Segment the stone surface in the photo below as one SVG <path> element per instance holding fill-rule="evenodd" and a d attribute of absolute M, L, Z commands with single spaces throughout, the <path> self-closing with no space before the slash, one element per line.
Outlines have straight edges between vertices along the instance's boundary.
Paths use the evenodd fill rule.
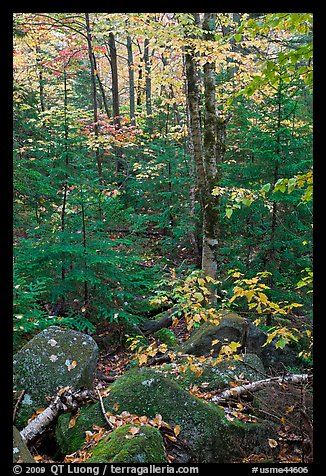
<path fill-rule="evenodd" d="M 237 379 L 246 380 L 253 382 L 267 377 L 262 362 L 258 356 L 254 354 L 245 354 L 242 360 L 238 360 L 232 359 L 228 361 L 224 361 L 216 366 L 211 366 L 207 364 L 203 363 L 203 373 L 199 376 L 188 367 L 184 373 L 180 373 L 174 374 L 172 371 L 169 376 L 169 369 L 173 370 L 173 365 L 169 364 L 161 367 L 162 371 L 184 388 L 188 390 L 191 385 L 196 385 L 200 388 L 202 383 L 206 391 L 217 390 L 222 390 L 230 386 L 230 382 L 235 382 Z M 180 363 L 185 363 L 188 361 L 185 360 Z"/>
<path fill-rule="evenodd" d="M 35 410 L 48 405 L 47 396 L 52 396 L 57 392 L 57 388 L 63 386 L 70 386 L 77 389 L 82 388 L 88 389 L 92 388 L 99 353 L 97 345 L 91 336 L 72 330 L 65 330 L 52 326 L 41 332 L 27 343 L 21 350 L 14 355 L 13 364 L 13 377 L 14 389 L 20 391 L 24 388 L 25 392 L 15 423 L 20 430 L 26 425 L 28 419 Z"/>
<path fill-rule="evenodd" d="M 213 404 L 201 400 L 191 395 L 174 382 L 152 369 L 131 369 L 123 375 L 111 386 L 110 394 L 103 400 L 106 410 L 116 414 L 116 404 L 119 412 L 126 411 L 140 416 L 145 415 L 151 419 L 158 413 L 164 420 L 172 426 L 179 424 L 181 429 L 180 438 L 185 444 L 176 454 L 177 462 L 186 463 L 190 462 L 211 463 L 230 462 L 243 453 L 262 451 L 268 454 L 271 450 L 266 441 L 275 435 L 274 427 L 271 422 L 253 423 L 245 423 L 238 421 L 231 422 L 225 417 L 224 410 Z M 71 416 L 66 414 L 59 417 L 55 432 L 56 440 L 64 454 L 71 453 L 80 448 L 84 442 L 86 430 L 91 430 L 94 425 L 105 426 L 105 422 L 101 411 L 100 404 L 97 403 L 86 408 L 82 408 L 81 413 L 73 428 L 68 428 Z"/>
<path fill-rule="evenodd" d="M 210 355 L 210 350 L 214 349 L 213 356 L 217 356 L 223 344 L 233 341 L 238 342 L 241 340 L 245 321 L 242 317 L 235 313 L 227 311 L 223 311 L 223 316 L 219 324 L 220 325 L 215 325 L 208 321 L 204 322 L 198 329 L 194 331 L 190 338 L 181 346 L 183 352 L 199 356 L 206 355 Z M 217 339 L 221 341 L 212 347 L 212 341 Z"/>
<path fill-rule="evenodd" d="M 165 448 L 163 442 L 163 438 L 159 431 L 155 428 L 147 425 L 140 426 L 134 425 L 126 425 L 116 429 L 105 438 L 98 443 L 92 452 L 91 458 L 87 460 L 87 463 L 105 463 L 109 462 L 116 463 L 166 463 Z M 133 436 L 129 431 L 131 427 L 139 428 L 139 432 Z"/>
<path fill-rule="evenodd" d="M 14 426 L 13 429 L 13 463 L 35 463 L 35 462 L 25 443 L 21 438 L 19 430 Z"/>
<path fill-rule="evenodd" d="M 242 317 L 235 313 L 227 311 L 220 311 L 224 314 L 218 326 L 207 321 L 203 323 L 180 348 L 181 352 L 192 354 L 196 356 L 206 356 L 210 355 L 210 351 L 214 349 L 213 356 L 218 355 L 222 345 L 232 341 L 242 343 L 244 329 L 247 321 Z M 262 347 L 267 338 L 267 334 L 251 322 L 248 322 L 248 334 L 245 343 L 245 352 L 257 354 L 260 358 L 267 371 L 270 368 L 276 370 L 283 370 L 287 367 L 295 367 L 298 363 L 295 350 L 288 346 L 284 349 L 276 349 L 274 344 L 272 343 Z M 218 339 L 220 342 L 212 347 L 212 341 Z"/>

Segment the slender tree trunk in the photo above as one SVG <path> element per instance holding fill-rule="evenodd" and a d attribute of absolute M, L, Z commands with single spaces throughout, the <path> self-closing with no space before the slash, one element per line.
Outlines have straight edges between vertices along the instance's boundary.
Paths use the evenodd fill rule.
<path fill-rule="evenodd" d="M 219 223 L 218 200 L 212 194 L 213 189 L 218 183 L 220 179 L 219 163 L 223 160 L 225 148 L 225 142 L 226 120 L 220 118 L 216 106 L 215 91 L 216 93 L 214 64 L 207 62 L 204 66 L 205 120 L 204 134 L 201 129 L 199 91 L 199 80 L 193 47 L 188 48 L 185 57 L 190 123 L 196 169 L 202 212 L 203 225 L 202 230 L 203 234 L 202 243 L 202 269 L 205 275 L 216 279 L 218 267 L 217 253 L 219 234 Z M 205 13 L 203 22 L 204 38 L 211 41 L 214 37 L 216 13 Z M 200 25 L 199 14 L 194 14 L 195 24 Z M 213 304 L 216 300 L 215 295 L 212 291 L 210 299 Z"/>
<path fill-rule="evenodd" d="M 110 111 L 105 91 L 104 86 L 100 77 L 99 71 L 96 62 L 96 58 L 94 54 L 93 55 L 94 66 L 96 73 L 95 75 L 98 82 L 101 93 L 102 98 L 105 111 L 108 118 L 109 120 L 111 116 Z"/>
<path fill-rule="evenodd" d="M 220 178 L 218 163 L 222 161 L 224 151 L 225 135 L 225 127 L 223 121 L 218 120 L 218 112 L 216 106 L 216 100 L 215 96 L 216 92 L 215 67 L 214 62 L 207 62 L 204 66 L 204 84 L 205 106 L 204 148 L 204 165 L 206 178 L 205 201 L 205 206 L 203 214 L 203 237 L 202 268 L 205 274 L 216 279 L 218 266 L 217 259 L 217 253 L 219 234 L 219 222 L 218 197 L 212 196 L 212 190 L 217 184 Z M 212 13 L 204 13 L 203 28 L 205 32 L 205 39 L 212 40 L 214 37 L 216 14 Z"/>
<path fill-rule="evenodd" d="M 134 69 L 133 58 L 132 45 L 132 41 L 130 36 L 128 34 L 127 39 L 127 50 L 128 60 L 129 82 L 129 96 L 130 118 L 130 122 L 132 126 L 136 126 L 135 107 L 135 90 Z"/>
<path fill-rule="evenodd" d="M 94 61 L 94 57 L 92 47 L 92 38 L 89 17 L 89 13 L 85 13 L 86 30 L 87 36 L 88 54 L 90 63 L 91 71 L 91 75 L 93 94 L 93 105 L 94 133 L 97 140 L 99 135 L 98 112 L 97 101 L 96 78 L 96 71 Z M 95 152 L 96 158 L 97 167 L 98 175 L 102 184 L 103 181 L 102 166 L 100 155 L 99 147 L 97 147 Z"/>
<path fill-rule="evenodd" d="M 40 48 L 38 44 L 36 46 L 36 63 L 39 79 L 39 94 L 41 111 L 44 112 L 45 110 L 44 86 L 43 71 L 43 69 L 40 60 Z"/>
<path fill-rule="evenodd" d="M 281 108 L 282 102 L 282 79 L 280 78 L 279 82 L 278 91 L 277 98 L 278 96 L 277 112 L 276 135 L 275 163 L 274 167 L 272 187 L 274 187 L 276 183 L 279 178 L 279 169 L 281 157 L 281 134 L 282 112 Z M 276 251 L 275 244 L 277 224 L 278 209 L 277 202 L 273 199 L 272 206 L 272 216 L 271 220 L 270 241 L 270 247 L 268 261 L 272 274 L 276 267 L 276 257 L 275 255 Z M 270 275 L 268 285 L 269 283 L 270 288 L 273 288 L 275 283 L 274 282 L 273 275 Z M 272 322 L 272 314 L 267 315 L 266 324 L 271 326 Z"/>
<path fill-rule="evenodd" d="M 120 114 L 119 93 L 118 73 L 117 62 L 117 56 L 115 40 L 114 34 L 110 31 L 109 38 L 109 47 L 111 63 L 112 83 L 112 90 L 113 112 L 113 120 L 116 130 L 120 130 L 121 126 Z M 116 170 L 118 174 L 123 172 L 123 165 L 121 159 L 122 151 L 121 153 L 121 148 L 115 145 L 114 149 L 117 160 L 116 165 Z M 118 183 L 120 183 L 120 179 L 118 179 Z"/>
<path fill-rule="evenodd" d="M 152 109 L 151 88 L 151 70 L 149 54 L 149 41 L 147 37 L 144 42 L 144 54 L 145 76 L 145 87 L 146 107 L 146 111 L 147 115 L 151 115 L 152 113 Z"/>
<path fill-rule="evenodd" d="M 113 120 L 115 125 L 118 130 L 121 126 L 120 116 L 119 93 L 118 79 L 117 56 L 114 33 L 110 32 L 109 37 L 109 47 L 111 63 L 112 85 L 112 90 L 113 112 Z"/>
<path fill-rule="evenodd" d="M 67 78 L 66 69 L 64 66 L 64 138 L 65 160 L 65 164 L 67 168 L 69 164 L 68 145 L 68 134 L 67 111 L 68 104 L 67 89 Z M 65 228 L 65 220 L 67 199 L 68 181 L 68 174 L 66 170 L 65 177 L 64 188 L 62 208 L 61 215 L 61 232 L 63 236 Z M 66 273 L 65 267 L 63 262 L 62 264 L 61 271 L 61 278 L 64 282 Z M 63 299 L 64 301 L 64 296 Z"/>
<path fill-rule="evenodd" d="M 138 111 L 141 112 L 141 109 L 143 97 L 143 56 L 139 41 L 137 39 L 137 43 L 139 51 L 139 61 L 138 68 L 137 89 L 137 98 L 136 102 Z"/>

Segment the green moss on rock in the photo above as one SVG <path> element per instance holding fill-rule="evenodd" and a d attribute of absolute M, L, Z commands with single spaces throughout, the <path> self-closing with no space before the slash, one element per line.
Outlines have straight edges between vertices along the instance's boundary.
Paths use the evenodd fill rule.
<path fill-rule="evenodd" d="M 104 463 L 108 462 L 117 463 L 166 463 L 165 449 L 162 436 L 156 428 L 144 425 L 139 427 L 141 431 L 133 436 L 129 431 L 131 427 L 137 425 L 126 425 L 115 430 L 106 438 L 99 442 L 93 451 L 91 458 L 86 462 L 91 463 Z"/>
<path fill-rule="evenodd" d="M 22 439 L 19 431 L 14 425 L 13 430 L 13 463 L 17 463 L 18 461 L 24 463 L 35 463 L 35 462 L 25 443 Z"/>
<path fill-rule="evenodd" d="M 77 388 L 92 388 L 99 351 L 96 343 L 90 336 L 73 330 L 65 330 L 51 326 L 40 333 L 32 339 L 18 352 L 14 355 L 13 364 L 13 378 L 14 388 L 19 391 L 25 389 L 25 394 L 15 421 L 18 430 L 24 427 L 32 413 L 39 408 L 48 404 L 46 397 L 55 394 L 59 386 L 71 386 Z M 76 366 L 69 367 L 75 360 Z"/>
<path fill-rule="evenodd" d="M 229 386 L 235 379 L 241 375 L 244 380 L 255 381 L 260 380 L 265 374 L 264 367 L 259 357 L 254 354 L 245 354 L 242 360 L 236 360 L 224 361 L 216 366 L 211 366 L 207 364 L 203 363 L 203 372 L 199 377 L 188 367 L 184 373 L 178 374 L 173 373 L 169 374 L 169 370 L 174 368 L 170 365 L 162 366 L 162 371 L 175 381 L 183 388 L 188 389 L 191 385 L 195 385 L 199 386 L 205 382 L 205 390 L 221 390 Z M 187 360 L 183 358 L 183 363 L 187 363 Z"/>
<path fill-rule="evenodd" d="M 258 424 L 235 422 L 231 422 L 224 417 L 224 410 L 213 404 L 200 400 L 186 392 L 176 383 L 165 377 L 161 373 L 147 368 L 129 370 L 112 385 L 110 395 L 104 399 L 105 410 L 115 413 L 114 405 L 118 403 L 118 412 L 127 411 L 139 415 L 145 415 L 151 418 L 158 414 L 162 415 L 164 421 L 172 425 L 179 424 L 181 429 L 180 437 L 186 444 L 186 449 L 179 456 L 182 462 L 214 462 L 214 463 L 231 461 L 246 448 L 250 450 L 257 446 L 254 442 L 257 435 L 261 433 L 263 427 Z M 59 418 L 56 430 L 56 438 L 63 452 L 71 453 L 80 447 L 84 439 L 86 430 L 91 430 L 94 424 L 104 426 L 106 425 L 98 402 L 90 407 L 82 409 L 81 414 L 73 428 L 68 429 L 69 415 L 64 415 Z M 266 450 L 265 444 L 267 440 L 263 440 L 262 447 Z M 269 435 L 273 434 L 268 423 Z"/>
<path fill-rule="evenodd" d="M 239 342 L 242 336 L 245 320 L 237 314 L 229 311 L 221 311 L 223 316 L 220 322 L 217 326 L 208 321 L 204 322 L 191 336 L 185 343 L 180 346 L 180 350 L 184 353 L 192 354 L 197 356 L 210 355 L 211 350 L 214 349 L 213 356 L 218 355 L 220 349 L 223 343 L 231 342 L 232 341 Z M 217 339 L 221 341 L 212 347 L 212 341 Z"/>

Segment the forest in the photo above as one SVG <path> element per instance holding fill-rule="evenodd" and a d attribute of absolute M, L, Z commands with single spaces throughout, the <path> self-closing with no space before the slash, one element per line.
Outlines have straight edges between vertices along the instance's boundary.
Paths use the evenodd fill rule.
<path fill-rule="evenodd" d="M 15 463 L 163 463 L 167 464 L 226 463 L 313 463 L 313 82 L 313 14 L 307 13 L 14 13 L 13 22 L 13 340 L 14 358 L 13 419 L 13 455 Z"/>

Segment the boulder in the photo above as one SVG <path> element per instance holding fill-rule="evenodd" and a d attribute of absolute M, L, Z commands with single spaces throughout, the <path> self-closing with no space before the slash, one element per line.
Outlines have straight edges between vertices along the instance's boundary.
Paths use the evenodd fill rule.
<path fill-rule="evenodd" d="M 164 421 L 173 426 L 179 423 L 181 430 L 179 437 L 182 443 L 174 454 L 176 458 L 174 462 L 185 463 L 191 462 L 208 463 L 232 462 L 236 458 L 243 454 L 262 451 L 270 455 L 271 449 L 267 443 L 268 438 L 272 438 L 275 433 L 274 425 L 270 422 L 252 423 L 246 423 L 239 421 L 229 421 L 225 416 L 223 409 L 211 403 L 198 399 L 182 389 L 179 385 L 155 370 L 146 368 L 130 369 L 114 383 L 108 396 L 103 400 L 106 411 L 117 414 L 116 405 L 118 405 L 118 412 L 127 411 L 140 416 L 145 415 L 151 419 L 157 414 L 161 415 Z M 69 428 L 70 415 L 66 414 L 59 417 L 55 432 L 55 437 L 63 454 L 72 453 L 81 447 L 84 441 L 86 430 L 92 430 L 93 425 L 105 426 L 105 421 L 101 411 L 100 404 L 96 403 L 82 409 L 74 427 Z"/>
<path fill-rule="evenodd" d="M 239 379 L 242 381 L 246 380 L 253 382 L 265 378 L 266 376 L 265 370 L 261 360 L 256 354 L 248 354 L 243 355 L 243 360 L 238 360 L 232 359 L 228 361 L 224 361 L 215 366 L 211 366 L 203 362 L 203 373 L 199 376 L 188 367 L 184 373 L 173 373 L 173 364 L 168 364 L 162 368 L 162 371 L 179 384 L 183 388 L 188 389 L 192 385 L 196 385 L 200 388 L 203 383 L 203 388 L 208 391 L 217 390 L 222 390 L 230 386 L 230 382 L 234 382 Z M 187 363 L 185 359 L 183 363 Z M 170 368 L 171 373 L 168 372 Z"/>
<path fill-rule="evenodd" d="M 105 463 L 109 462 L 116 463 L 166 463 L 165 449 L 161 433 L 156 428 L 146 425 L 141 426 L 137 425 L 125 425 L 115 430 L 97 444 L 92 451 L 92 456 L 87 461 L 87 463 Z M 133 436 L 129 431 L 132 426 L 139 427 L 139 432 Z"/>
<path fill-rule="evenodd" d="M 223 311 L 223 315 L 218 326 L 208 321 L 204 322 L 199 328 L 194 331 L 189 339 L 181 346 L 181 350 L 185 353 L 197 356 L 209 356 L 212 349 L 213 351 L 212 356 L 217 356 L 223 344 L 233 341 L 240 342 L 242 337 L 245 323 L 245 321 L 242 317 L 235 313 L 227 311 Z M 211 341 L 219 339 L 219 342 L 213 346 Z"/>
<path fill-rule="evenodd" d="M 254 353 L 258 355 L 266 369 L 282 370 L 286 367 L 293 367 L 298 365 L 297 354 L 294 349 L 288 346 L 284 349 L 276 349 L 275 345 L 272 343 L 262 347 L 267 338 L 267 334 L 254 324 L 235 313 L 228 311 L 220 311 L 223 317 L 217 326 L 208 321 L 204 322 L 198 329 L 196 329 L 188 340 L 180 346 L 180 350 L 184 353 L 192 354 L 198 356 L 208 356 L 213 348 L 212 356 L 217 356 L 223 344 L 234 341 L 241 343 L 248 353 Z M 217 339 L 221 341 L 212 347 L 212 341 Z M 244 332 L 247 327 L 247 335 L 244 340 Z"/>
<path fill-rule="evenodd" d="M 25 443 L 22 439 L 19 431 L 14 425 L 13 430 L 13 463 L 35 463 L 35 462 L 32 456 Z"/>
<path fill-rule="evenodd" d="M 20 391 L 24 389 L 25 393 L 15 423 L 20 430 L 27 424 L 27 420 L 36 409 L 49 405 L 46 397 L 54 395 L 59 387 L 70 386 L 78 389 L 82 388 L 87 389 L 92 389 L 99 352 L 98 347 L 93 338 L 83 333 L 72 330 L 64 330 L 53 326 L 44 330 L 32 339 L 18 352 L 14 355 L 13 364 L 13 377 L 14 389 Z"/>

